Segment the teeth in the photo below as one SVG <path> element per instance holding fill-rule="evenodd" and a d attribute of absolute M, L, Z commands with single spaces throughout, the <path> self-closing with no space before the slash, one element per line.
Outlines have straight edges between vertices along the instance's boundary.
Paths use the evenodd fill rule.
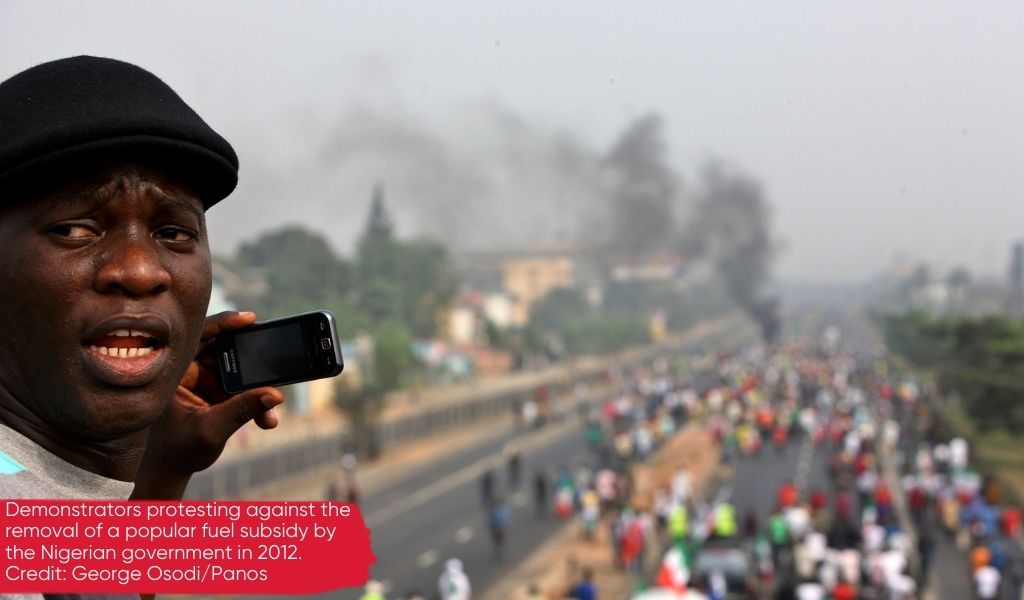
<path fill-rule="evenodd" d="M 154 350 L 148 347 L 136 348 L 116 348 L 100 347 L 93 345 L 88 347 L 89 349 L 102 355 L 121 358 L 129 358 L 142 357 L 147 355 Z"/>
<path fill-rule="evenodd" d="M 152 336 L 144 332 L 138 330 L 124 329 L 119 329 L 111 332 L 107 335 L 118 337 L 138 337 L 151 338 Z"/>

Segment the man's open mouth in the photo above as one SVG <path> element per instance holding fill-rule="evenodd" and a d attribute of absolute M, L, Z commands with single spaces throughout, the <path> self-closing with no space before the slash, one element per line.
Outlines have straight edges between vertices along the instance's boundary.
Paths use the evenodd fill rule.
<path fill-rule="evenodd" d="M 161 347 L 154 336 L 141 330 L 125 329 L 118 329 L 89 341 L 87 349 L 102 355 L 117 358 L 132 358 L 143 357 Z"/>
<path fill-rule="evenodd" d="M 147 385 L 159 376 L 170 358 L 169 347 L 170 328 L 165 320 L 155 317 L 131 317 L 119 316 L 105 321 L 94 328 L 83 337 L 84 366 L 94 377 L 110 385 L 128 387 Z"/>

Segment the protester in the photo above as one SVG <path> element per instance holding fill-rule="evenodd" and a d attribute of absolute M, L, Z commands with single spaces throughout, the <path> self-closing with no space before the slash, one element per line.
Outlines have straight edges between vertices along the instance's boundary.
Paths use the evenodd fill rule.
<path fill-rule="evenodd" d="M 471 596 L 471 588 L 469 579 L 463 570 L 463 566 L 462 561 L 456 558 L 450 558 L 446 563 L 443 571 L 439 578 L 438 588 L 441 600 L 470 600 Z"/>
<path fill-rule="evenodd" d="M 254 323 L 253 313 L 225 313 L 204 319 L 212 286 L 211 264 L 204 212 L 231 193 L 237 182 L 238 161 L 233 149 L 160 79 L 137 66 L 111 59 L 80 56 L 41 64 L 0 83 L 0 234 L 0 286 L 4 291 L 0 320 L 0 459 L 11 465 L 0 478 L 0 495 L 9 497 L 80 498 L 180 498 L 192 474 L 214 463 L 231 433 L 250 419 L 266 429 L 277 425 L 270 409 L 283 401 L 281 392 L 265 387 L 230 396 L 220 388 L 211 340 L 219 333 Z"/>
<path fill-rule="evenodd" d="M 375 580 L 369 580 L 364 587 L 364 593 L 360 596 L 360 600 L 384 600 L 383 587 L 381 583 Z"/>
<path fill-rule="evenodd" d="M 990 565 L 984 565 L 975 571 L 973 577 L 974 577 L 975 591 L 979 600 L 993 600 L 998 597 L 1001 577 L 999 570 Z"/>
<path fill-rule="evenodd" d="M 509 509 L 501 495 L 497 495 L 488 509 L 487 521 L 493 548 L 494 556 L 499 559 L 502 558 L 503 549 L 508 532 L 511 518 Z"/>
<path fill-rule="evenodd" d="M 593 573 L 590 568 L 586 567 L 582 569 L 580 581 L 573 585 L 569 592 L 568 597 L 578 600 L 597 600 L 597 589 L 593 581 Z"/>

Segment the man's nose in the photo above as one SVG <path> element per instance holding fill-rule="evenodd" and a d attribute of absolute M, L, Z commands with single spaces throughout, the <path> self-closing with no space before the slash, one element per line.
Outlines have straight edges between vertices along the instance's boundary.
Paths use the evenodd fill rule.
<path fill-rule="evenodd" d="M 127 234 L 118 236 L 107 243 L 95 280 L 96 290 L 102 293 L 122 293 L 134 297 L 140 297 L 157 294 L 167 290 L 171 283 L 171 276 L 161 260 L 159 244 L 146 234 Z"/>

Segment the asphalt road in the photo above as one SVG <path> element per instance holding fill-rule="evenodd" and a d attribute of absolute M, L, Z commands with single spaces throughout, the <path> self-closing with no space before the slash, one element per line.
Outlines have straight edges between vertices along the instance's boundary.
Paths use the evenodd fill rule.
<path fill-rule="evenodd" d="M 378 492 L 363 502 L 367 523 L 373 530 L 373 547 L 379 561 L 371 574 L 391 589 L 389 597 L 398 597 L 415 588 L 428 597 L 434 594 L 438 577 L 447 558 L 456 557 L 461 559 L 475 589 L 484 590 L 556 531 L 561 523 L 549 515 L 544 519 L 536 519 L 533 508 L 530 476 L 536 467 L 553 472 L 562 464 L 577 466 L 587 464 L 582 428 L 568 425 L 560 434 L 542 432 L 524 454 L 524 480 L 520 492 L 509 494 L 513 524 L 504 557 L 495 559 L 486 530 L 485 514 L 482 510 L 479 481 L 484 470 L 500 460 L 502 448 L 509 438 L 497 439 L 438 464 L 428 473 L 419 474 Z M 720 496 L 729 498 L 742 514 L 749 508 L 756 510 L 762 523 L 773 508 L 779 484 L 794 480 L 805 494 L 816 487 L 828 490 L 827 451 L 815 449 L 806 438 L 799 438 L 780 450 L 768 446 L 760 456 L 742 459 L 735 466 L 735 477 L 719 491 Z M 357 600 L 360 590 L 345 590 L 320 597 Z M 504 467 L 495 471 L 504 479 Z"/>
<path fill-rule="evenodd" d="M 588 464 L 582 426 L 574 420 L 529 433 L 514 432 L 452 456 L 442 458 L 426 470 L 379 489 L 365 497 L 361 506 L 367 525 L 372 529 L 372 546 L 378 561 L 372 570 L 371 577 L 383 582 L 391 599 L 415 589 L 427 598 L 436 594 L 437 581 L 446 560 L 453 557 L 462 559 L 473 588 L 481 592 L 538 547 L 563 524 L 548 511 L 540 519 L 534 513 L 532 479 L 535 469 L 545 469 L 552 475 L 562 464 L 574 468 Z M 480 479 L 487 468 L 494 468 L 500 491 L 506 499 L 512 515 L 509 535 L 501 557 L 496 557 L 488 535 L 485 512 L 481 502 Z M 510 489 L 502 454 L 505 444 L 514 440 L 523 450 L 522 480 L 518 489 Z M 316 598 L 359 599 L 360 589 L 347 589 L 311 597 Z"/>
<path fill-rule="evenodd" d="M 365 496 L 361 506 L 367 525 L 372 529 L 371 543 L 378 561 L 371 571 L 371 577 L 384 583 L 388 598 L 399 598 L 413 589 L 428 599 L 436 595 L 438 579 L 448 558 L 461 559 L 475 593 L 481 593 L 537 549 L 565 523 L 553 517 L 550 504 L 543 518 L 537 518 L 533 504 L 533 473 L 542 468 L 552 478 L 562 465 L 574 469 L 594 465 L 585 444 L 583 424 L 573 416 L 563 423 L 556 423 L 532 432 L 512 432 L 475 447 L 438 458 L 429 468 L 396 481 Z M 480 479 L 487 468 L 494 468 L 499 486 L 511 512 L 511 526 L 501 557 L 496 557 L 490 540 L 480 492 Z M 509 489 L 502 454 L 504 447 L 512 440 L 521 448 L 523 458 L 521 487 L 517 490 Z M 716 347 L 738 348 L 752 337 L 750 327 L 735 327 L 717 336 Z M 357 600 L 362 593 L 360 589 L 346 589 L 313 597 Z M 710 342 L 706 341 L 691 346 L 699 347 Z"/>
<path fill-rule="evenodd" d="M 816 488 L 831 492 L 828 471 L 829 450 L 827 446 L 815 448 L 807 436 L 792 439 L 783 449 L 777 449 L 769 442 L 759 455 L 741 458 L 734 465 L 734 477 L 719 493 L 721 498 L 727 499 L 736 507 L 738 516 L 742 517 L 749 510 L 755 511 L 762 526 L 767 522 L 767 517 L 775 507 L 779 486 L 786 482 L 794 482 L 803 498 Z"/>
<path fill-rule="evenodd" d="M 457 450 L 450 454 L 439 453 L 438 459 L 420 472 L 413 473 L 368 492 L 361 501 L 361 508 L 366 524 L 372 529 L 371 542 L 377 560 L 370 577 L 384 583 L 387 598 L 399 598 L 413 589 L 428 598 L 436 596 L 438 579 L 448 558 L 460 558 L 476 593 L 481 593 L 533 552 L 564 525 L 548 508 L 543 518 L 536 517 L 533 502 L 533 473 L 542 468 L 552 477 L 564 465 L 573 470 L 591 463 L 585 443 L 583 424 L 573 415 L 565 422 L 551 424 L 535 431 L 513 431 L 471 448 Z M 480 491 L 481 476 L 487 468 L 494 468 L 499 486 L 511 512 L 511 526 L 501 557 L 496 557 L 490 539 Z M 716 347 L 737 348 L 751 339 L 753 330 L 747 323 L 727 328 L 710 340 L 703 339 L 688 345 L 697 349 L 712 343 Z M 522 451 L 522 479 L 518 491 L 508 488 L 502 449 L 512 440 Z M 363 594 L 361 589 L 352 588 L 303 598 L 356 600 Z"/>

